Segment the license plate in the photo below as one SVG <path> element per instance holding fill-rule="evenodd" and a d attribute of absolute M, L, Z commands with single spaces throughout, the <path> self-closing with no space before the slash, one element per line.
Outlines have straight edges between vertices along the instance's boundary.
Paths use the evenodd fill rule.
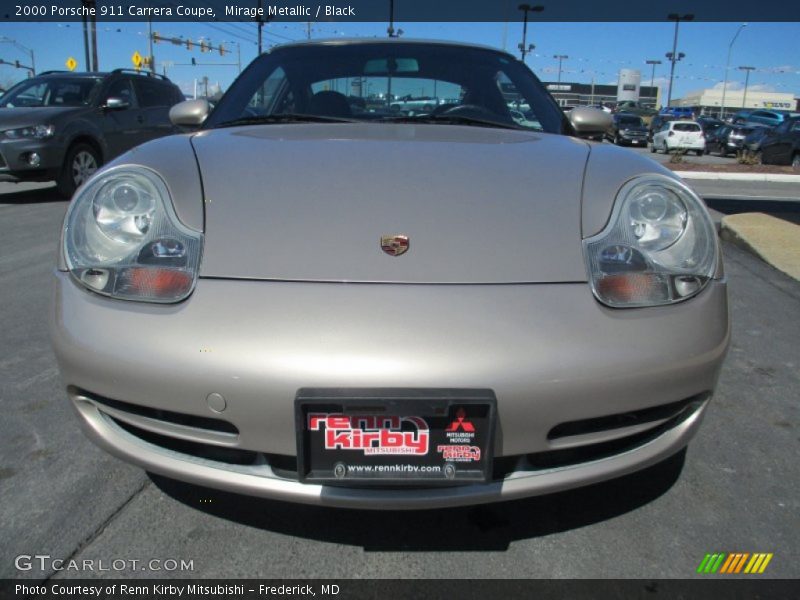
<path fill-rule="evenodd" d="M 300 389 L 295 403 L 298 452 L 298 470 L 301 481 L 312 483 L 364 484 L 368 485 L 423 484 L 428 485 L 485 482 L 491 478 L 493 441 L 496 401 L 492 392 L 485 390 L 340 390 Z"/>

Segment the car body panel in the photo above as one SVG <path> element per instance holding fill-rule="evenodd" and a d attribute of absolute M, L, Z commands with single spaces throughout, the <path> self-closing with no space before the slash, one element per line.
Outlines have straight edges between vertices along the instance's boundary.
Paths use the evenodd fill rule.
<path fill-rule="evenodd" d="M 589 154 L 588 144 L 568 137 L 502 129 L 434 125 L 382 124 L 278 124 L 203 131 L 192 138 L 202 173 L 208 223 L 201 276 L 267 279 L 447 283 L 482 283 L 586 281 L 580 236 L 580 199 L 584 166 Z M 400 257 L 389 257 L 380 250 L 381 235 L 409 235 L 411 249 Z M 333 180 L 353 184 L 349 193 L 330 186 Z M 246 251 L 240 240 L 247 239 Z"/>
<path fill-rule="evenodd" d="M 238 447 L 283 455 L 295 454 L 294 399 L 299 388 L 481 388 L 494 390 L 499 403 L 495 455 L 507 456 L 553 449 L 546 435 L 558 423 L 665 404 L 713 390 L 729 339 L 725 284 L 718 280 L 697 297 L 680 305 L 623 311 L 606 308 L 596 302 L 587 283 L 569 284 L 454 286 L 200 280 L 193 295 L 185 303 L 168 307 L 108 300 L 81 289 L 68 273 L 57 275 L 54 335 L 56 353 L 65 384 L 111 399 L 198 416 L 221 417 L 207 405 L 208 394 L 219 393 L 228 401 L 223 417 L 240 429 Z"/>

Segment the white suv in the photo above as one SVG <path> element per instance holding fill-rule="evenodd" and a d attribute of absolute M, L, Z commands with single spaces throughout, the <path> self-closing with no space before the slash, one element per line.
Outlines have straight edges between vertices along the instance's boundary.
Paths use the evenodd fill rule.
<path fill-rule="evenodd" d="M 694 151 L 698 156 L 703 154 L 705 149 L 705 138 L 701 126 L 694 121 L 678 120 L 664 123 L 661 129 L 653 135 L 653 140 L 650 150 L 655 153 L 660 150 L 667 153 L 677 149 L 684 149 L 688 151 Z"/>

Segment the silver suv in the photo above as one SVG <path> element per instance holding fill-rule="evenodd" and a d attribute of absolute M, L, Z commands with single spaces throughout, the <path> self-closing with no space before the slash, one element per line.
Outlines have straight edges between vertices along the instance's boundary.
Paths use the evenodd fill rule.
<path fill-rule="evenodd" d="M 139 144 L 175 131 L 168 118 L 169 107 L 184 99 L 180 89 L 164 76 L 118 69 L 111 72 L 76 73 L 49 71 L 15 85 L 0 98 L 0 181 L 56 181 L 60 193 L 67 197 L 105 162 Z"/>

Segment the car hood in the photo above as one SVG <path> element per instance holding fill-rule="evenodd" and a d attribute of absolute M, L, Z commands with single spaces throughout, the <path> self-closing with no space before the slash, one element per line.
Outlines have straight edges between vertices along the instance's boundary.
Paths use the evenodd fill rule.
<path fill-rule="evenodd" d="M 17 127 L 24 127 L 32 125 L 48 124 L 50 120 L 63 117 L 70 114 L 85 111 L 88 107 L 35 107 L 31 108 L 23 107 L 17 108 L 0 108 L 0 130 L 10 129 Z"/>
<path fill-rule="evenodd" d="M 200 132 L 192 138 L 203 181 L 206 221 L 201 276 L 285 280 L 424 283 L 494 283 L 586 281 L 581 242 L 581 188 L 589 151 L 588 143 L 564 136 L 489 128 L 426 124 L 288 124 L 227 128 Z M 382 235 L 407 235 L 410 249 L 400 256 L 389 256 L 380 248 Z"/>

